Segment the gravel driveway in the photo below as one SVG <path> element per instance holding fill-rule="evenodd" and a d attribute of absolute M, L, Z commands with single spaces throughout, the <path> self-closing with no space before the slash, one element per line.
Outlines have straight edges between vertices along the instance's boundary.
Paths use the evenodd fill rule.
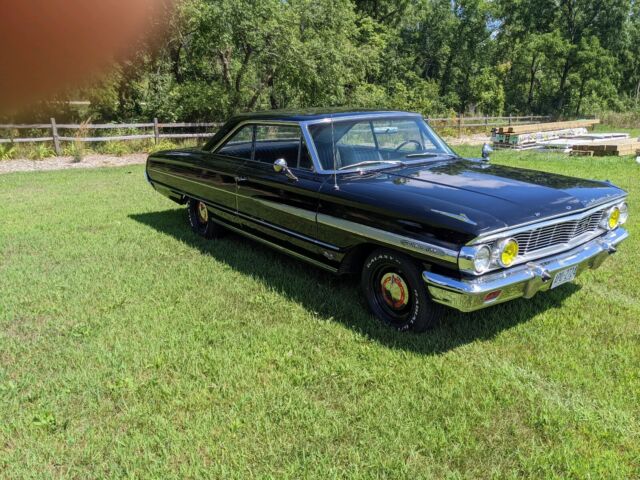
<path fill-rule="evenodd" d="M 0 161 L 0 174 L 16 172 L 53 170 L 72 168 L 88 168 L 121 166 L 137 164 L 141 164 L 145 162 L 147 157 L 147 153 L 139 153 L 120 156 L 100 155 L 88 155 L 83 158 L 81 162 L 73 163 L 73 157 L 53 157 L 40 160 L 33 160 L 21 159 Z"/>

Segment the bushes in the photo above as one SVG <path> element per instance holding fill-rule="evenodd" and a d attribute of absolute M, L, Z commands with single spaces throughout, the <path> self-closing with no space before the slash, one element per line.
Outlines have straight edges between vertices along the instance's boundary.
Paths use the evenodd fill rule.
<path fill-rule="evenodd" d="M 601 113 L 600 118 L 602 123 L 616 128 L 638 128 L 640 125 L 640 109 L 623 112 L 607 112 Z"/>
<path fill-rule="evenodd" d="M 0 160 L 10 160 L 16 158 L 17 153 L 17 149 L 12 145 L 0 145 Z"/>
<path fill-rule="evenodd" d="M 179 148 L 194 147 L 201 144 L 194 139 L 188 139 L 175 142 L 163 138 L 157 145 L 153 141 L 145 140 L 121 141 L 88 143 L 77 141 L 62 142 L 62 156 L 72 157 L 71 161 L 75 163 L 80 162 L 86 155 L 99 154 L 118 156 L 140 153 L 148 153 Z M 25 159 L 38 160 L 56 156 L 52 145 L 45 143 L 23 143 L 19 144 L 0 144 L 0 160 Z"/>
<path fill-rule="evenodd" d="M 51 147 L 44 144 L 40 143 L 31 147 L 28 151 L 27 158 L 34 160 L 38 160 L 50 157 L 54 157 L 55 153 Z"/>

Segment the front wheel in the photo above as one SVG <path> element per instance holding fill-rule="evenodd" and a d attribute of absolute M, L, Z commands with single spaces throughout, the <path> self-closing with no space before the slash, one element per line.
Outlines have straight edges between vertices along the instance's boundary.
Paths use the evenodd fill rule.
<path fill-rule="evenodd" d="M 219 236 L 222 233 L 223 227 L 212 221 L 210 213 L 206 204 L 201 201 L 193 199 L 189 199 L 188 204 L 188 215 L 190 226 L 195 233 L 209 239 Z"/>
<path fill-rule="evenodd" d="M 416 332 L 423 332 L 435 326 L 444 308 L 430 300 L 426 286 L 422 280 L 420 271 L 412 259 L 391 250 L 383 249 L 378 249 L 371 254 L 365 262 L 362 273 L 361 286 L 370 308 L 374 315 L 388 325 L 400 331 L 412 330 Z"/>

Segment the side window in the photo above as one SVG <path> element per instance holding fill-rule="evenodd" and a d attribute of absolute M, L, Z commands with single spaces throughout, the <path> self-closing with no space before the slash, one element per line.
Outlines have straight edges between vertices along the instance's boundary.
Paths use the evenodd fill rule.
<path fill-rule="evenodd" d="M 301 137 L 300 150 L 299 160 L 298 164 L 298 168 L 310 170 L 313 170 L 313 162 L 305 141 L 303 137 Z"/>
<path fill-rule="evenodd" d="M 216 152 L 217 153 L 248 160 L 251 160 L 251 156 L 254 125 L 246 125 L 240 129 L 219 148 Z"/>
<path fill-rule="evenodd" d="M 265 163 L 272 163 L 278 159 L 283 158 L 291 168 L 298 166 L 298 158 L 300 145 L 301 132 L 299 126 L 279 125 L 256 125 L 254 160 Z"/>

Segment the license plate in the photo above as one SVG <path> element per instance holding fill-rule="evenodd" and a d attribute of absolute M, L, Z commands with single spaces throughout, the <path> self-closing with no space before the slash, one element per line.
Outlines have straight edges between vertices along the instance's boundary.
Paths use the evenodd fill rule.
<path fill-rule="evenodd" d="M 555 288 L 565 283 L 573 281 L 575 279 L 577 270 L 577 265 L 568 269 L 558 272 L 555 276 L 552 283 L 551 288 Z"/>

